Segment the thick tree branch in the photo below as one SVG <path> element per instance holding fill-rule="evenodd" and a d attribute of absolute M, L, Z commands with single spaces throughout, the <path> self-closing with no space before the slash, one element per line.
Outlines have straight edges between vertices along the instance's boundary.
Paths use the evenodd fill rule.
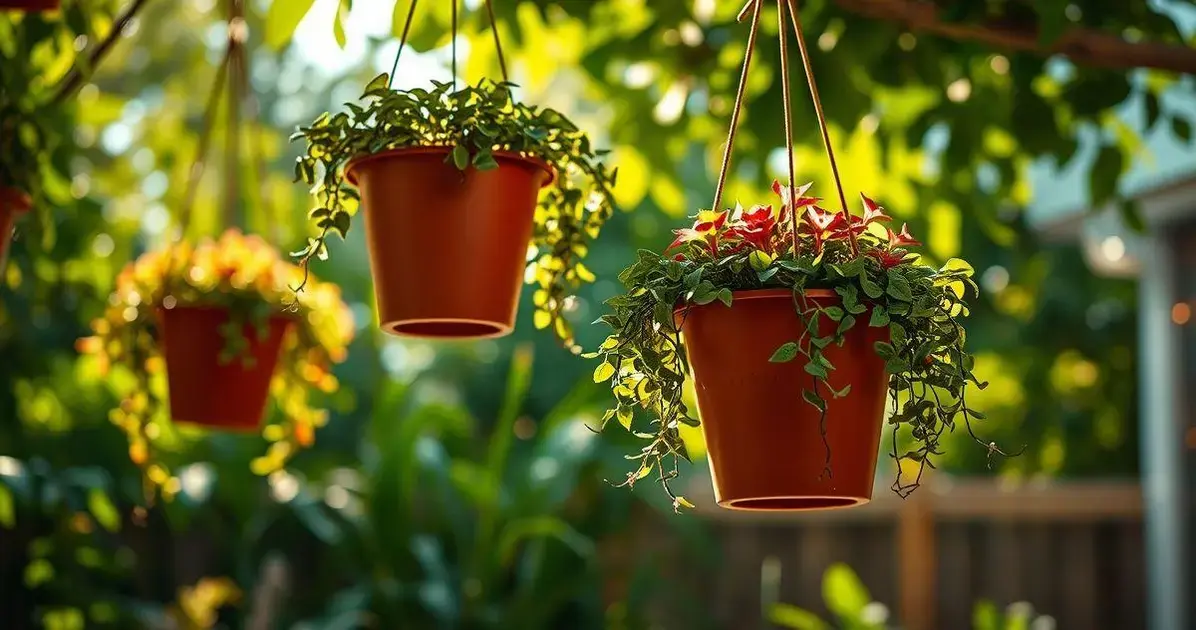
<path fill-rule="evenodd" d="M 1086 29 L 1073 29 L 1066 31 L 1052 43 L 1043 46 L 1039 41 L 1037 32 L 1032 29 L 993 25 L 952 23 L 940 20 L 937 7 L 931 2 L 919 0 L 834 0 L 844 10 L 864 17 L 901 23 L 911 31 L 931 34 L 962 42 L 973 42 L 1009 51 L 1028 52 L 1044 56 L 1057 54 L 1065 56 L 1078 65 L 1119 70 L 1150 68 L 1185 74 L 1196 74 L 1196 47 L 1155 43 L 1132 43 L 1112 34 Z"/>

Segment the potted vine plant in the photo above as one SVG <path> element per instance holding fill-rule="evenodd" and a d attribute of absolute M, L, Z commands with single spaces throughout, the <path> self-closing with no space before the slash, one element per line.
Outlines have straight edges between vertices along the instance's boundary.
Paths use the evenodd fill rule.
<path fill-rule="evenodd" d="M 313 186 L 318 206 L 310 213 L 319 233 L 299 255 L 305 267 L 313 256 L 326 258 L 325 241 L 330 232 L 344 237 L 359 201 L 364 210 L 366 235 L 381 327 L 392 334 L 434 338 L 483 338 L 505 335 L 513 329 L 523 278 L 537 285 L 535 327 L 553 328 L 562 341 L 573 347 L 573 331 L 563 315 L 570 295 L 579 284 L 595 279 L 582 262 L 591 241 L 612 212 L 615 174 L 605 168 L 587 136 L 557 110 L 527 106 L 512 99 L 512 83 L 486 80 L 456 90 L 454 84 L 435 82 L 432 89 L 391 90 L 388 74 L 379 75 L 366 86 L 363 105 L 347 103 L 348 113 L 325 114 L 294 135 L 307 141 L 307 153 L 297 160 L 295 178 Z M 529 247 L 538 253 L 529 264 Z"/>
<path fill-rule="evenodd" d="M 205 239 L 193 247 L 186 243 L 144 254 L 121 272 L 105 315 L 92 323 L 94 336 L 81 340 L 80 350 L 97 358 L 101 375 L 109 376 L 123 398 L 119 407 L 112 411 L 112 420 L 129 434 L 132 460 L 145 465 L 154 444 L 168 445 L 179 438 L 166 417 L 184 424 L 235 431 L 257 430 L 272 392 L 279 418 L 261 431 L 273 443 L 267 456 L 253 467 L 264 474 L 280 467 L 291 453 L 314 442 L 314 430 L 326 423 L 326 412 L 312 407 L 308 389 L 330 392 L 338 385 L 329 368 L 344 358 L 354 330 L 351 315 L 336 286 L 309 279 L 309 296 L 300 305 L 293 302 L 288 283 L 297 282 L 304 272 L 284 259 L 261 238 L 229 230 L 216 241 Z"/>
<path fill-rule="evenodd" d="M 699 214 L 693 227 L 679 230 L 667 256 L 645 250 L 620 276 L 628 291 L 608 301 L 614 312 L 601 318 L 615 330 L 592 356 L 601 357 L 594 381 L 610 381 L 617 406 L 605 414 L 647 440 L 627 485 L 655 470 L 677 507 L 690 504 L 669 489 L 678 458 L 688 458 L 677 428 L 682 424 L 697 426 L 681 396 L 691 369 L 718 503 L 726 508 L 754 510 L 815 509 L 852 506 L 870 501 L 887 398 L 892 402 L 888 421 L 894 432 L 894 458 L 930 465 L 944 431 L 984 416 L 970 407 L 965 396 L 969 384 L 985 387 L 975 376 L 960 319 L 968 314 L 965 293 L 976 290 L 970 265 L 954 258 L 939 268 L 926 265 L 909 249 L 919 245 L 906 226 L 894 232 L 883 209 L 865 195 L 863 216 L 827 212 L 800 187 L 790 203 L 787 189 L 774 182 L 781 204 Z M 654 429 L 646 432 L 634 424 L 635 408 L 649 412 Z M 898 431 L 904 427 L 915 446 L 898 454 Z M 904 496 L 918 483 L 904 484 L 900 472 L 894 489 Z"/>

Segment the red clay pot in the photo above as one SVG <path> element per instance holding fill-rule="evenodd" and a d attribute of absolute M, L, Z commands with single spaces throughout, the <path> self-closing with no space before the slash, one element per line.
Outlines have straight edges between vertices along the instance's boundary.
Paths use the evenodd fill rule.
<path fill-rule="evenodd" d="M 823 475 L 826 453 L 820 430 L 820 412 L 802 398 L 802 390 L 814 387 L 814 378 L 804 371 L 803 356 L 787 363 L 770 363 L 769 359 L 781 344 L 798 340 L 804 327 L 795 311 L 790 290 L 735 291 L 731 308 L 719 302 L 676 310 L 692 369 L 703 433 L 706 442 L 717 503 L 727 509 L 769 511 L 831 509 L 864 504 L 871 499 L 888 384 L 884 363 L 873 350 L 874 341 L 888 341 L 888 329 L 867 327 L 868 314 L 860 315 L 841 347 L 831 343 L 824 355 L 835 365 L 828 380 L 837 389 L 852 385 L 847 397 L 835 399 L 822 387 L 820 391 L 828 404 L 826 423 L 832 475 Z M 804 294 L 808 302 L 828 306 L 842 303 L 832 290 L 809 290 Z M 835 324 L 822 316 L 820 337 L 833 333 Z"/>
<path fill-rule="evenodd" d="M 495 153 L 499 169 L 461 171 L 445 161 L 449 148 L 430 147 L 392 150 L 355 160 L 346 169 L 348 180 L 360 189 L 372 275 L 380 323 L 384 331 L 401 336 L 462 339 L 500 337 L 513 331 L 539 191 L 555 177 L 550 166 L 544 161 L 511 153 Z"/>
<path fill-rule="evenodd" d="M 171 415 L 175 422 L 231 431 L 252 431 L 257 429 L 264 414 L 270 385 L 284 336 L 293 322 L 286 317 L 276 316 L 269 320 L 267 337 L 262 341 L 255 326 L 246 324 L 244 333 L 250 341 L 248 351 L 256 360 L 247 368 L 241 360 L 222 365 L 219 358 L 225 343 L 219 328 L 228 321 L 228 309 L 203 307 L 177 307 L 161 310 L 162 342 L 168 377 Z"/>
<path fill-rule="evenodd" d="M 23 192 L 12 188 L 0 187 L 0 273 L 4 270 L 11 237 L 16 219 L 21 215 L 29 211 L 31 207 L 31 198 Z"/>
<path fill-rule="evenodd" d="M 60 0 L 0 0 L 0 11 L 9 10 L 15 10 L 31 12 L 50 11 L 59 9 L 60 5 Z"/>

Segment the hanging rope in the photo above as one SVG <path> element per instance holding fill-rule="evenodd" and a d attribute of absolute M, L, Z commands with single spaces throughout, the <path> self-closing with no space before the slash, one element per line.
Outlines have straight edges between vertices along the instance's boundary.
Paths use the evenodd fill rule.
<path fill-rule="evenodd" d="M 418 0 L 412 0 L 405 20 L 398 47 L 387 83 L 388 88 L 392 88 L 401 55 L 407 43 Z M 484 0 L 487 12 L 502 76 L 504 82 L 509 82 L 509 76 L 495 16 L 492 0 Z M 452 80 L 455 92 L 458 72 L 456 39 L 458 35 L 458 11 L 457 0 L 452 0 L 451 25 L 451 64 Z"/>
<path fill-rule="evenodd" d="M 739 120 L 743 105 L 749 71 L 752 59 L 758 32 L 760 14 L 763 0 L 749 0 L 749 4 L 754 8 L 745 57 L 732 113 L 732 117 L 722 159 L 719 177 L 717 181 L 712 210 L 717 211 L 721 208 L 722 197 L 726 181 Z M 746 5 L 740 13 L 740 20 L 744 15 L 749 7 Z"/>
<path fill-rule="evenodd" d="M 846 220 L 850 221 L 850 215 L 815 78 L 797 7 L 797 0 L 777 0 L 782 90 L 789 181 L 788 190 L 791 205 L 796 203 L 794 152 L 792 126 L 792 104 L 789 73 L 789 54 L 784 17 L 787 11 L 792 23 L 820 130 L 840 202 L 840 212 Z M 744 104 L 747 80 L 759 28 L 759 18 L 764 0 L 747 0 L 735 19 L 741 23 L 751 11 L 752 17 L 747 46 L 718 179 L 712 209 L 717 211 L 721 204 L 738 124 Z M 848 230 L 849 240 L 853 255 L 858 254 L 858 244 L 854 231 Z M 792 224 L 795 254 L 797 250 L 797 216 L 793 211 Z"/>

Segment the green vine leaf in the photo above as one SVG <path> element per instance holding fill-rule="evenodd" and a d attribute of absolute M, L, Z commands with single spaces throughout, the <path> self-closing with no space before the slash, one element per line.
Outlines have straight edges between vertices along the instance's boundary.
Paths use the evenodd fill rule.
<path fill-rule="evenodd" d="M 797 342 L 787 342 L 776 349 L 768 361 L 775 363 L 786 363 L 795 359 L 799 350 Z"/>

